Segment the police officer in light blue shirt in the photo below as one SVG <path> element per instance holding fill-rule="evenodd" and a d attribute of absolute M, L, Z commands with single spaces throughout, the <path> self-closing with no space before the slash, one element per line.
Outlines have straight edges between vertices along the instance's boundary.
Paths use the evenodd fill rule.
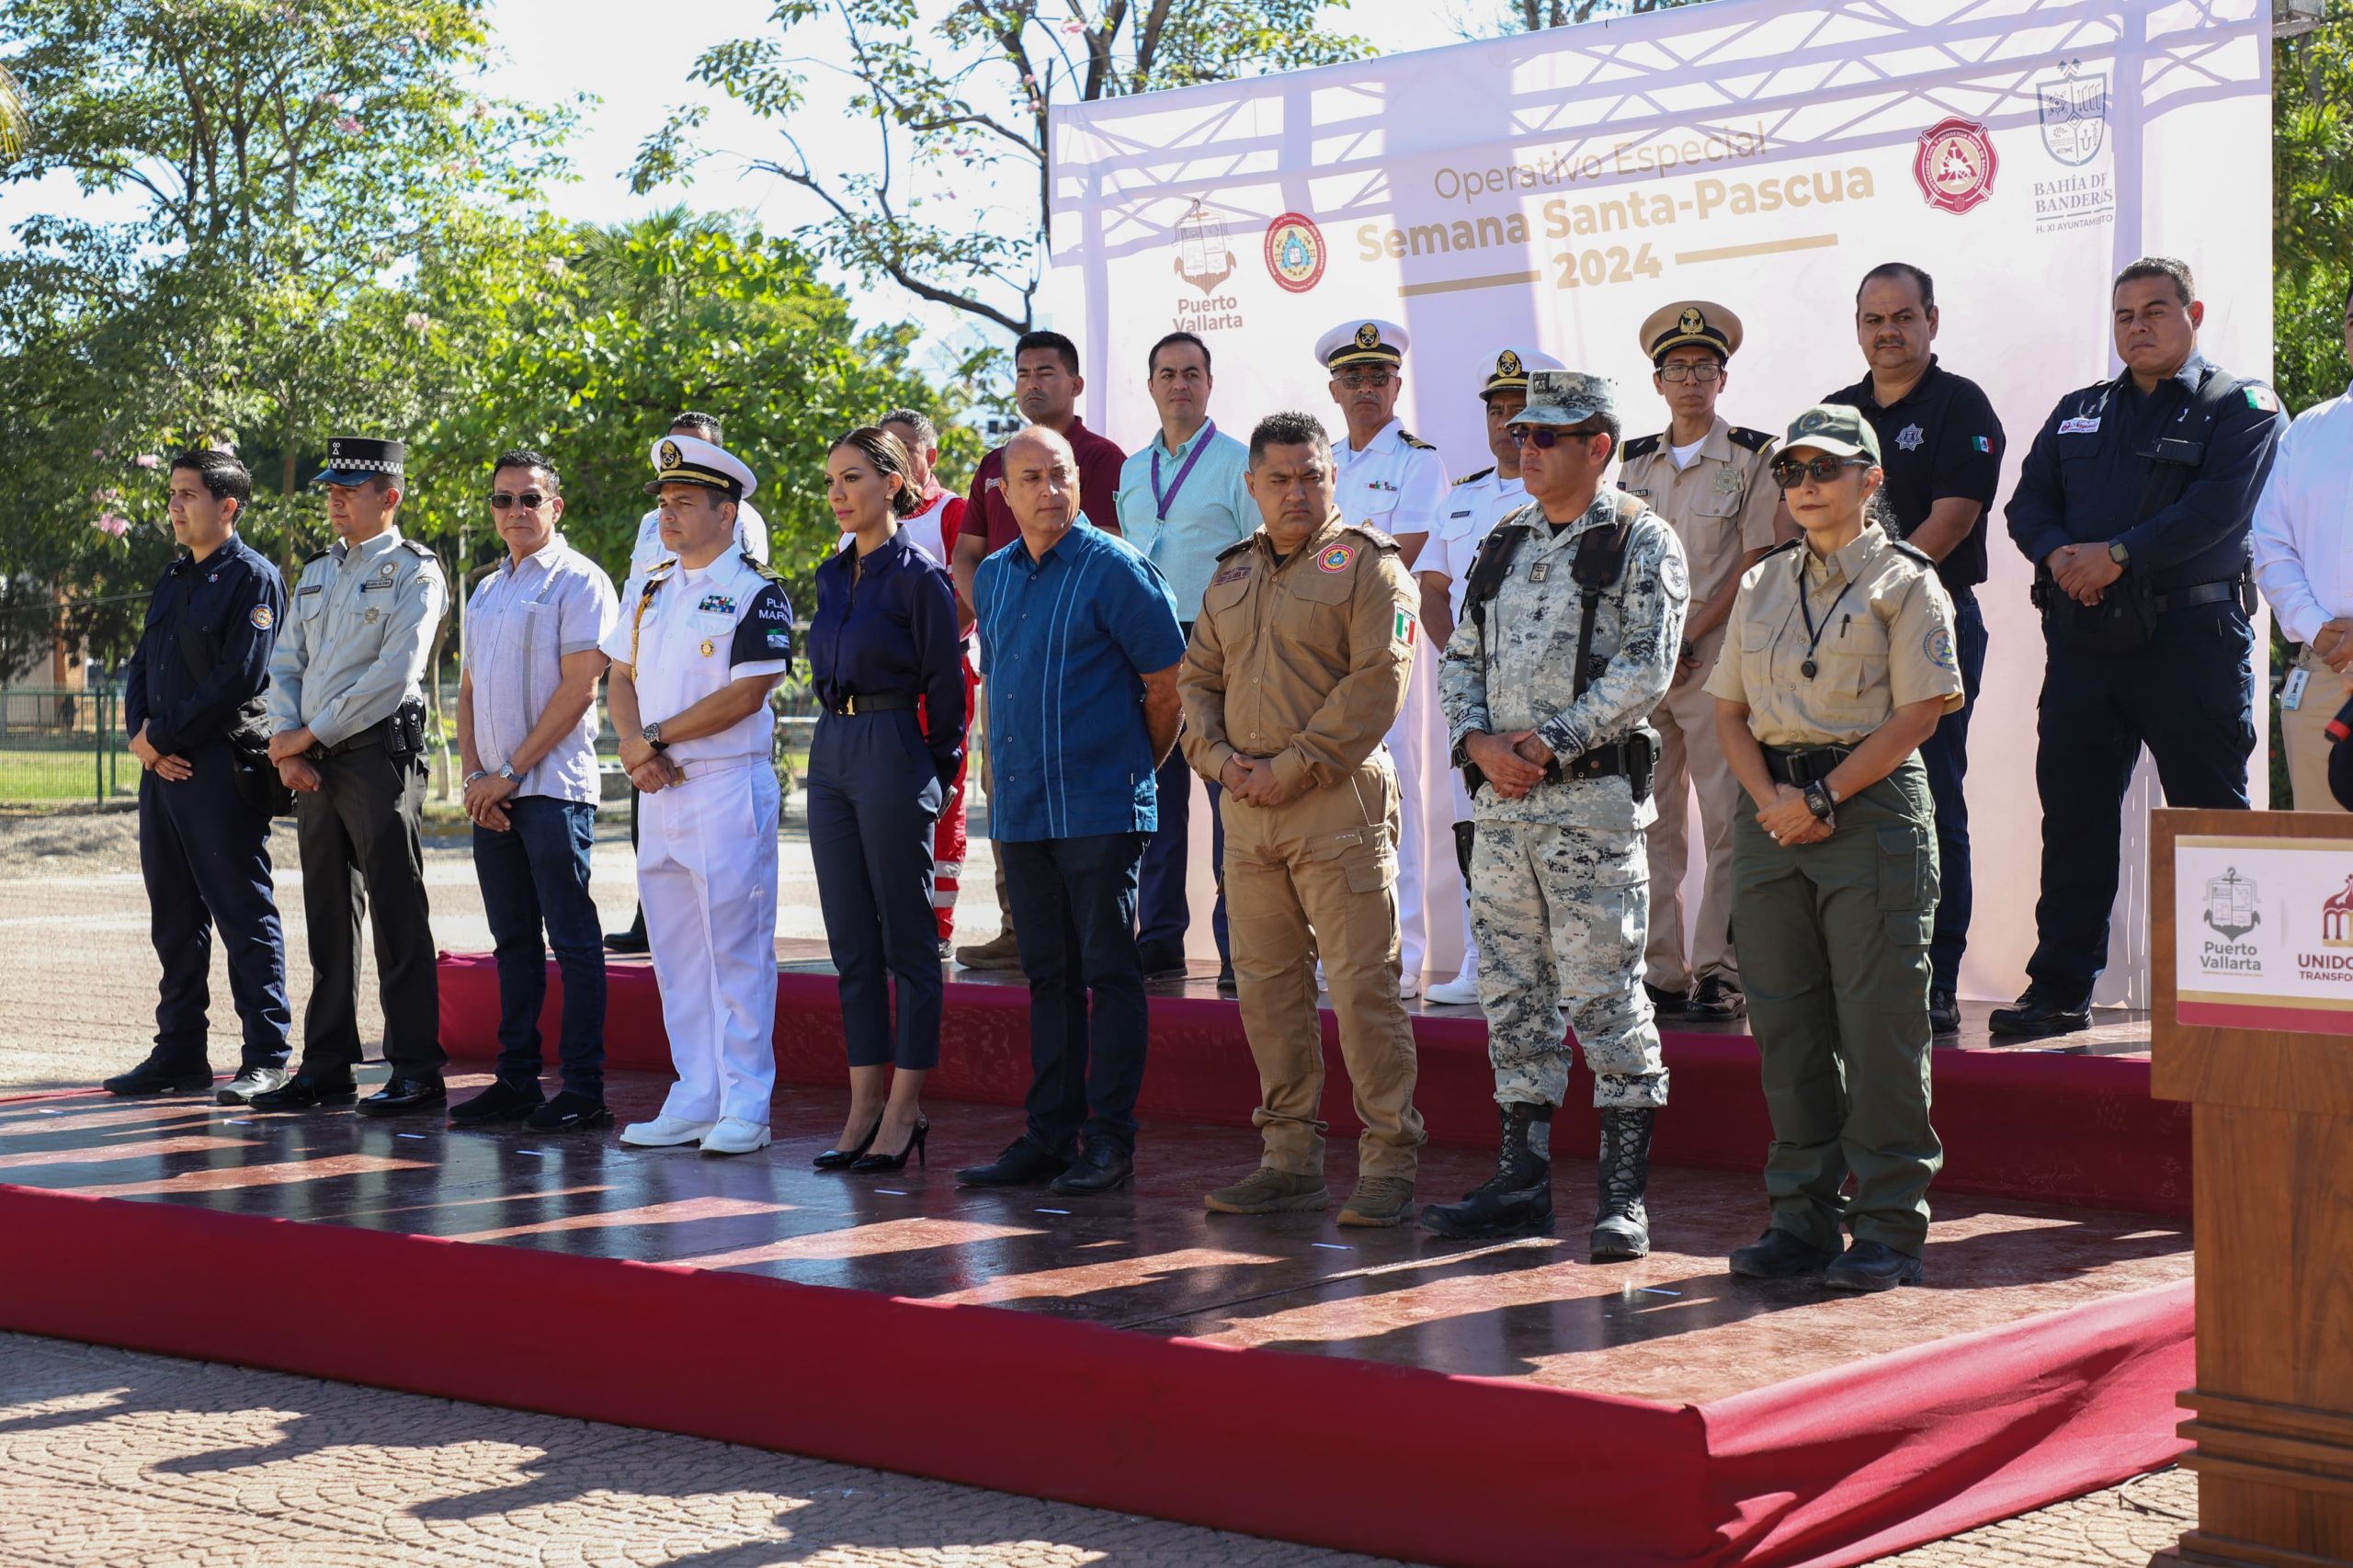
<path fill-rule="evenodd" d="M 1188 640 L 1218 554 L 1250 537 L 1257 514 L 1246 489 L 1247 451 L 1243 442 L 1219 432 L 1207 409 L 1213 384 L 1209 347 L 1192 333 L 1176 332 L 1164 336 L 1150 351 L 1148 387 L 1162 422 L 1157 437 L 1124 460 L 1117 500 L 1120 533 L 1165 575 L 1184 633 Z M 1147 981 L 1184 977 L 1184 939 L 1189 918 L 1186 892 L 1192 780 L 1180 752 L 1172 752 L 1158 778 L 1159 825 L 1142 863 L 1138 915 L 1140 953 Z M 1220 891 L 1212 923 L 1221 960 L 1221 990 L 1233 986 L 1220 870 Z M 1223 836 L 1218 815 L 1219 785 L 1208 782 L 1214 865 L 1222 868 Z"/>

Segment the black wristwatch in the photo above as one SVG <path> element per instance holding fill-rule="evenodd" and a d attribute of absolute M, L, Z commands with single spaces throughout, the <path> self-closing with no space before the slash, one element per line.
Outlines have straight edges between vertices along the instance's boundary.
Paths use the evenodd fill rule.
<path fill-rule="evenodd" d="M 1825 780 L 1816 780 L 1806 787 L 1803 796 L 1806 805 L 1815 818 L 1825 823 L 1834 822 L 1836 798 Z"/>
<path fill-rule="evenodd" d="M 2130 551 L 2120 540 L 2109 541 L 2108 553 L 2112 562 L 2120 568 L 2129 570 L 2131 566 Z"/>
<path fill-rule="evenodd" d="M 1687 637 L 1681 640 L 1680 650 L 1680 662 L 1686 663 L 1696 662 L 1697 651 L 1693 641 Z"/>
<path fill-rule="evenodd" d="M 666 750 L 666 743 L 662 739 L 660 722 L 645 723 L 641 730 L 642 738 L 658 753 Z"/>

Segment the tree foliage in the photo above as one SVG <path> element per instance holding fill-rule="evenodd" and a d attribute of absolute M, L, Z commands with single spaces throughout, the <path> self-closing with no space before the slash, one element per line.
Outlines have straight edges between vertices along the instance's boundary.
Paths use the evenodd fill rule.
<path fill-rule="evenodd" d="M 2275 333 L 2278 389 L 2290 408 L 2299 410 L 2346 391 L 2342 322 L 2348 287 L 2353 287 L 2353 0 L 2331 0 L 2321 28 L 2274 43 Z"/>
<path fill-rule="evenodd" d="M 1048 8 L 1036 0 L 961 0 L 937 25 L 923 24 L 911 0 L 777 0 L 770 36 L 725 41 L 699 57 L 691 78 L 745 104 L 775 127 L 779 150 L 749 165 L 813 195 L 826 215 L 798 233 L 812 251 L 870 285 L 885 278 L 916 296 L 1010 333 L 1028 330 L 1042 268 L 1051 175 L 1047 114 L 1055 103 L 1081 102 L 1358 58 L 1369 50 L 1362 40 L 1320 29 L 1321 0 L 1074 0 Z M 870 172 L 842 173 L 835 121 L 810 130 L 809 60 L 788 55 L 786 36 L 803 24 L 824 28 L 847 48 L 852 120 L 870 129 Z M 706 153 L 696 144 L 709 106 L 682 107 L 642 147 L 632 178 L 638 190 L 688 178 Z M 1006 210 L 980 212 L 968 200 L 983 183 L 1010 193 Z"/>

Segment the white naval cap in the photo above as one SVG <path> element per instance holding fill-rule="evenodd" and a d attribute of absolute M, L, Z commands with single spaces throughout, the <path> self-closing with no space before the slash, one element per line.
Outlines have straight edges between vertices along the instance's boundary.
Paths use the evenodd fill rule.
<path fill-rule="evenodd" d="M 1567 369 L 1561 361 L 1536 349 L 1502 347 L 1486 361 L 1488 368 L 1480 395 L 1483 400 L 1499 392 L 1511 391 L 1525 392 L 1529 387 L 1529 373 L 1537 370 L 1559 370 Z"/>
<path fill-rule="evenodd" d="M 720 446 L 688 435 L 668 434 L 653 443 L 650 455 L 657 478 L 644 487 L 648 494 L 657 494 L 664 485 L 673 483 L 694 484 L 722 491 L 734 500 L 747 499 L 756 489 L 756 479 L 747 465 Z"/>
<path fill-rule="evenodd" d="M 1314 352 L 1318 363 L 1334 369 L 1358 363 L 1376 363 L 1398 366 L 1409 346 L 1409 337 L 1402 325 L 1378 319 L 1352 318 L 1324 333 L 1316 342 Z"/>

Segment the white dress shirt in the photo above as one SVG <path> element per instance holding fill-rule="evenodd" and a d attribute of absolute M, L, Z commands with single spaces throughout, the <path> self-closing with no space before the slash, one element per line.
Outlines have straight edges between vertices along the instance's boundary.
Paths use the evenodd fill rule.
<path fill-rule="evenodd" d="M 2296 417 L 2279 444 L 2273 466 L 2252 517 L 2251 544 L 2256 582 L 2290 639 L 2308 644 L 2326 621 L 2353 615 L 2353 389 L 2347 393 L 2316 405 Z"/>

